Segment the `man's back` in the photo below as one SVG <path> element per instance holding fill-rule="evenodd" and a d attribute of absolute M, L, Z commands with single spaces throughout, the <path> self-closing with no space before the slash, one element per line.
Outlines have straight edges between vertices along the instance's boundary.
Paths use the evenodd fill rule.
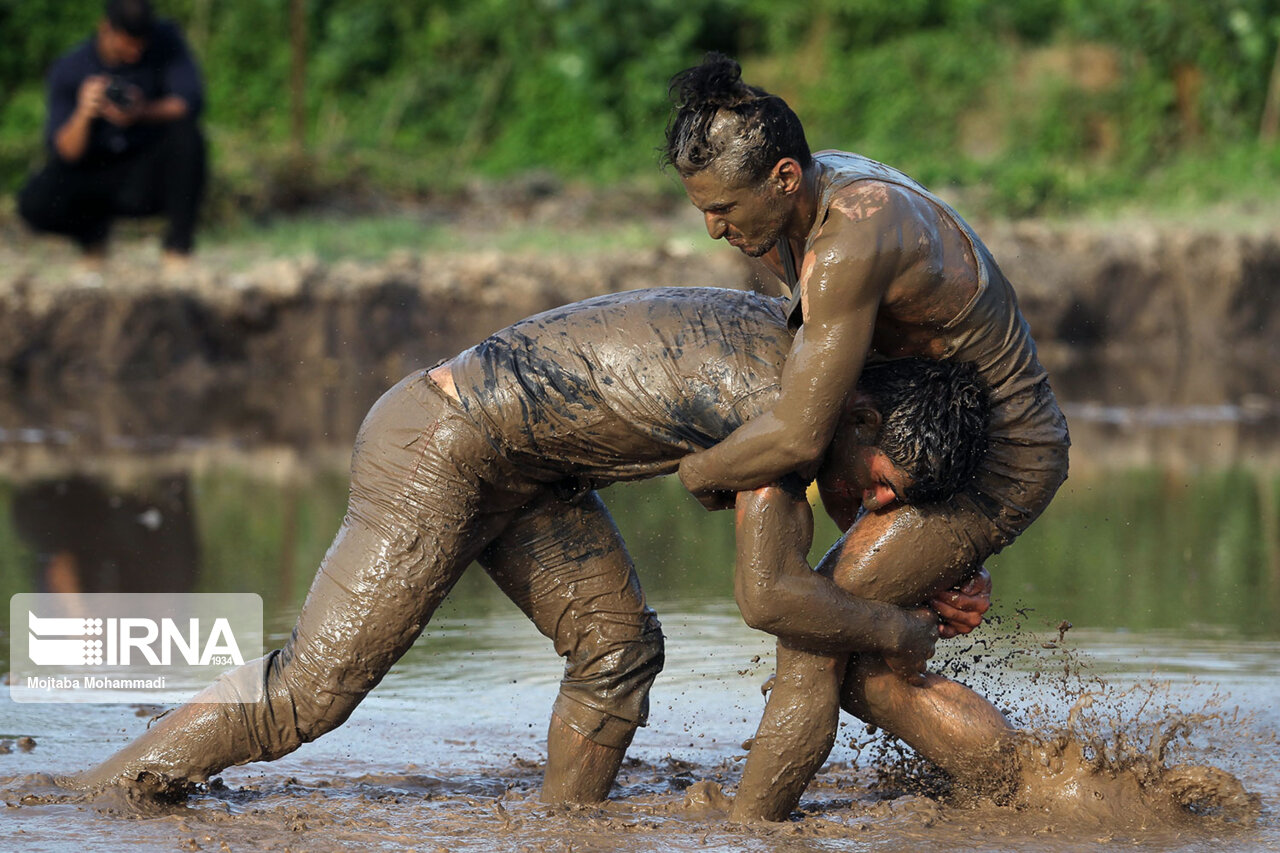
<path fill-rule="evenodd" d="M 898 269 L 890 278 L 877 309 L 868 360 L 913 356 L 974 362 L 998 403 L 1046 378 L 1013 290 L 984 244 L 951 207 L 898 170 L 861 156 L 839 151 L 822 151 L 814 156 L 819 168 L 817 218 L 805 249 L 807 255 L 822 232 L 849 232 L 841 241 L 842 250 L 856 254 L 862 244 L 886 246 L 885 234 L 900 235 L 900 243 L 892 246 Z"/>
<path fill-rule="evenodd" d="M 782 301 L 750 293 L 714 288 L 663 288 L 602 296 L 540 314 L 502 330 L 453 360 L 453 377 L 463 406 L 495 436 L 507 458 L 550 478 L 573 474 L 609 480 L 631 479 L 671 472 L 680 455 L 715 443 L 773 401 L 791 340 L 785 325 Z"/>

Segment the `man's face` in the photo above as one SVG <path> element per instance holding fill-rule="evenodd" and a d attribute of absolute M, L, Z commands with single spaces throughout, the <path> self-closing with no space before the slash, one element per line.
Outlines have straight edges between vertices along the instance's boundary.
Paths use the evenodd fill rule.
<path fill-rule="evenodd" d="M 709 236 L 713 239 L 723 239 L 750 257 L 759 257 L 767 253 L 783 235 L 791 214 L 791 202 L 770 177 L 757 185 L 738 185 L 725 179 L 713 165 L 689 177 L 681 178 L 689 199 L 703 214 Z"/>
<path fill-rule="evenodd" d="M 145 37 L 131 35 L 124 31 L 115 28 L 104 18 L 99 24 L 98 35 L 98 54 L 107 66 L 132 65 L 139 62 L 148 43 Z"/>
<path fill-rule="evenodd" d="M 817 478 L 820 493 L 827 508 L 851 514 L 858 505 L 868 511 L 875 511 L 903 501 L 903 497 L 914 483 L 913 478 L 886 455 L 875 443 L 881 424 L 881 416 L 870 397 L 859 389 L 855 389 L 825 456 Z"/>
<path fill-rule="evenodd" d="M 913 483 L 912 478 L 877 447 L 861 444 L 833 445 L 818 476 L 819 489 L 824 501 L 835 500 L 850 507 L 859 506 L 868 511 L 875 511 L 904 501 L 903 496 Z"/>

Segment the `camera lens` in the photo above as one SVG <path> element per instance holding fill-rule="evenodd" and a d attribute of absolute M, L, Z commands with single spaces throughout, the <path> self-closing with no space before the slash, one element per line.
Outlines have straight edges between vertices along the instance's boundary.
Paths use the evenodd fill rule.
<path fill-rule="evenodd" d="M 123 108 L 128 106 L 131 100 L 126 86 L 124 82 L 118 78 L 113 77 L 109 83 L 105 91 L 105 96 L 114 104 L 119 107 Z"/>

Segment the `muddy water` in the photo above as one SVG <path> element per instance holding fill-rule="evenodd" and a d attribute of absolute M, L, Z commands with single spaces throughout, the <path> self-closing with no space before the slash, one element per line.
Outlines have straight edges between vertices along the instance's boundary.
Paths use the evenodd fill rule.
<path fill-rule="evenodd" d="M 950 643 L 935 666 L 981 689 L 1045 744 L 1067 725 L 1102 769 L 1086 779 L 1097 805 L 1086 811 L 962 802 L 850 718 L 795 821 L 767 828 L 732 828 L 721 818 L 759 714 L 772 657 L 768 638 L 744 627 L 731 602 L 731 519 L 702 514 L 672 481 L 628 485 L 606 491 L 667 634 L 668 665 L 654 688 L 651 722 L 637 737 L 610 804 L 602 809 L 549 808 L 537 803 L 547 718 L 561 668 L 549 646 L 478 571 L 465 578 L 416 645 L 345 726 L 279 762 L 229 770 L 209 789 L 182 805 L 155 805 L 111 796 L 89 803 L 67 801 L 36 774 L 63 774 L 99 760 L 143 730 L 161 706 L 19 705 L 0 698 L 0 792 L 4 849 L 78 851 L 86 848 L 339 850 L 888 850 L 941 848 L 1042 851 L 1101 849 L 1118 843 L 1139 850 L 1280 849 L 1280 465 L 1275 428 L 1225 411 L 1076 408 L 1073 477 L 1043 519 L 993 564 L 999 616 L 971 641 Z M 50 585 L 50 553 L 69 552 L 83 588 L 259 591 L 272 641 L 282 641 L 344 507 L 343 440 L 300 448 L 206 435 L 158 440 L 158 453 L 100 443 L 92 454 L 66 454 L 75 434 L 9 430 L 0 450 L 0 589 L 4 597 Z M 1205 765 L 1235 775 L 1247 807 L 1189 799 L 1190 810 L 1154 803 L 1117 815 L 1104 798 L 1148 769 L 1163 734 L 1173 738 L 1160 766 Z M 163 536 L 164 547 L 148 549 L 141 531 Z M 1196 780 L 1222 794 L 1221 779 Z M 1061 776 L 1061 791 L 1082 780 Z"/>
<path fill-rule="evenodd" d="M 1089 629 L 1073 639 L 1090 659 L 1089 686 L 1118 703 L 1135 701 L 1123 688 L 1155 696 L 1144 713 L 1149 722 L 1168 706 L 1225 713 L 1225 721 L 1199 724 L 1177 760 L 1212 764 L 1235 774 L 1265 801 L 1262 823 L 1247 828 L 1211 821 L 1132 826 L 1105 815 L 1093 823 L 1064 825 L 1058 816 L 1003 808 L 954 805 L 878 781 L 866 732 L 854 724 L 845 728 L 831 761 L 803 801 L 804 818 L 781 827 L 745 830 L 724 826 L 715 808 L 720 790 L 733 786 L 744 751 L 739 744 L 761 711 L 760 685 L 768 671 L 767 646 L 722 605 L 685 607 L 661 602 L 672 651 L 667 670 L 655 690 L 653 722 L 638 735 L 612 803 L 605 809 L 555 810 L 536 804 L 546 711 L 554 697 L 557 668 L 543 642 L 512 614 L 453 614 L 440 621 L 344 728 L 274 764 L 225 772 L 224 785 L 181 806 L 144 806 L 108 799 L 89 805 L 32 800 L 22 805 L 6 783 L 6 836 L 30 850 L 77 850 L 102 838 L 147 849 L 418 849 L 610 849 L 875 850 L 947 844 L 969 849 L 1079 850 L 1119 841 L 1137 849 L 1200 850 L 1224 841 L 1232 849 L 1276 849 L 1280 835 L 1268 806 L 1280 792 L 1276 734 L 1280 726 L 1280 640 L 1183 637 L 1170 654 L 1170 636 Z M 5 775 L 73 770 L 140 731 L 154 708 L 70 706 L 51 716 L 44 707 L 5 705 L 5 729 L 35 736 L 35 749 L 1 756 Z M 1037 701 L 1059 710 L 1058 686 L 1042 686 L 1060 660 L 1046 651 L 1003 668 L 998 680 L 1016 714 L 1045 725 L 1054 712 L 1037 710 Z"/>

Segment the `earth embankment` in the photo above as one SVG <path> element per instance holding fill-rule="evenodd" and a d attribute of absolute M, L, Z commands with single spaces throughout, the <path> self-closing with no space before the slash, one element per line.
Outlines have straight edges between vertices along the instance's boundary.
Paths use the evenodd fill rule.
<path fill-rule="evenodd" d="M 326 423 L 338 434 L 351 429 L 378 391 L 416 367 L 432 364 L 522 316 L 596 294 L 659 285 L 763 286 L 747 261 L 729 248 L 691 252 L 660 248 L 561 254 L 553 251 L 392 253 L 381 261 L 322 263 L 310 258 L 271 257 L 227 269 L 202 258 L 181 275 L 165 275 L 154 262 L 115 269 L 90 288 L 66 266 L 25 264 L 20 246 L 9 251 L 0 273 L 0 389 L 0 424 L 49 423 L 41 414 L 65 411 L 70 399 L 82 410 L 127 388 L 138 429 L 204 433 L 220 418 L 265 422 L 270 437 L 297 440 Z M 1274 407 L 1280 383 L 1280 232 L 1246 233 L 1145 225 L 1108 227 L 1023 223 L 984 227 L 984 236 L 1015 286 L 1046 363 L 1065 399 Z M 295 417 L 273 412 L 282 396 L 354 388 L 362 390 L 298 408 Z"/>

